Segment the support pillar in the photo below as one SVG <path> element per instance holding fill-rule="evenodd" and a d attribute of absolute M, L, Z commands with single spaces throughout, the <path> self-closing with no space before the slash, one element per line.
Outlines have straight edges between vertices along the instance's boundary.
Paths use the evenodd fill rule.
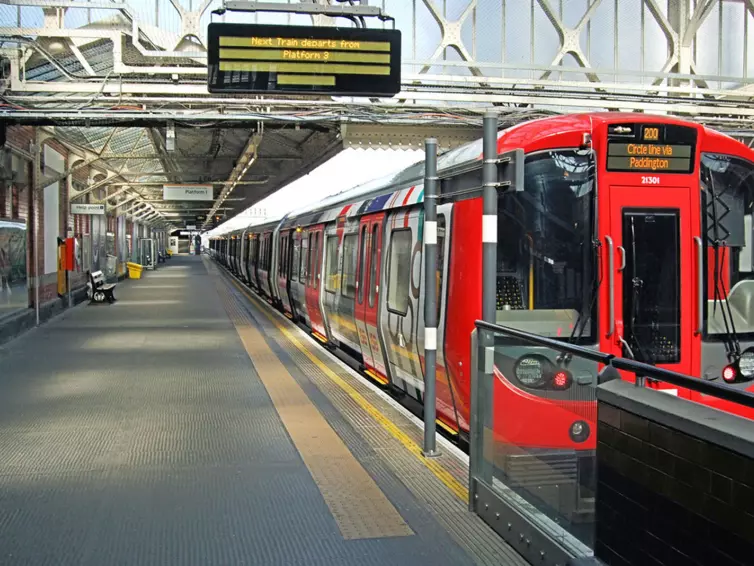
<path fill-rule="evenodd" d="M 426 457 L 433 457 L 439 455 L 436 445 L 436 361 L 437 339 L 437 290 L 435 285 L 437 269 L 437 215 L 436 211 L 437 191 L 437 140 L 433 138 L 425 139 L 424 220 L 425 295 L 424 310 L 424 342 L 425 368 L 424 391 L 424 435 L 423 452 Z"/>

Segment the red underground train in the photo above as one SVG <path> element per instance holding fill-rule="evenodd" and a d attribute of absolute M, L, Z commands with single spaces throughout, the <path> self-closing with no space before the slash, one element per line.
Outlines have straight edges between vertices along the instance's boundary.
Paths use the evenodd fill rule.
<path fill-rule="evenodd" d="M 734 139 L 694 123 L 643 114 L 600 113 L 558 116 L 526 122 L 498 133 L 498 154 L 521 148 L 525 153 L 524 186 L 498 194 L 497 323 L 578 344 L 710 380 L 723 380 L 735 387 L 754 389 L 754 272 L 752 256 L 752 205 L 754 201 L 754 151 Z M 288 317 L 305 325 L 320 342 L 358 358 L 370 378 L 421 403 L 423 389 L 423 184 L 424 165 L 422 161 L 390 177 L 367 183 L 276 221 L 239 230 L 211 240 L 211 253 Z M 437 424 L 450 434 L 467 437 L 470 418 L 470 335 L 482 309 L 482 256 L 481 139 L 439 156 L 438 269 L 434 282 L 438 289 Z M 537 352 L 521 344 L 519 356 L 513 347 L 502 348 L 496 358 L 494 435 L 523 454 L 546 454 L 572 462 L 594 450 L 596 367 L 573 365 L 568 376 L 542 370 L 548 363 L 555 367 L 554 352 Z M 729 404 L 686 391 L 667 391 L 731 411 Z"/>

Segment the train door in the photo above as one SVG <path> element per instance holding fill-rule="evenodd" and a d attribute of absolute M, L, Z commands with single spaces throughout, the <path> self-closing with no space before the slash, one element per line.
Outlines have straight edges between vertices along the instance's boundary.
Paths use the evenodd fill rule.
<path fill-rule="evenodd" d="M 321 273 L 323 244 L 324 234 L 323 226 L 319 225 L 311 228 L 308 233 L 309 241 L 309 266 L 306 290 L 306 301 L 312 330 L 316 338 L 324 342 L 328 340 L 322 316 L 322 312 L 320 304 Z"/>
<path fill-rule="evenodd" d="M 280 247 L 278 267 L 278 280 L 279 298 L 283 306 L 284 313 L 288 318 L 292 318 L 293 314 L 292 307 L 289 296 L 290 260 L 290 255 L 289 250 L 291 242 L 291 232 L 286 232 L 281 234 L 280 239 Z"/>
<path fill-rule="evenodd" d="M 386 294 L 383 313 L 382 332 L 393 382 L 413 398 L 422 400 L 424 384 L 419 346 L 419 322 L 423 317 L 423 306 L 420 300 L 420 286 L 424 277 L 422 266 L 422 214 L 419 209 L 394 211 L 388 217 L 385 248 L 387 255 L 385 266 L 386 283 L 383 287 Z"/>
<path fill-rule="evenodd" d="M 240 261 L 239 261 L 242 278 L 246 281 L 248 281 L 247 263 L 246 259 L 248 255 L 250 241 L 248 233 L 244 231 L 241 236 L 241 248 Z"/>
<path fill-rule="evenodd" d="M 304 323 L 311 328 L 311 322 L 308 310 L 307 298 L 309 258 L 309 235 L 308 231 L 302 231 L 297 233 L 298 248 L 298 252 L 294 257 L 297 262 L 297 275 L 294 279 L 294 285 L 295 289 L 292 294 L 297 313 L 301 315 Z"/>
<path fill-rule="evenodd" d="M 659 190 L 649 190 L 644 186 L 610 186 L 610 231 L 606 239 L 609 266 L 613 265 L 608 284 L 608 335 L 611 339 L 613 351 L 617 354 L 686 374 L 691 374 L 700 348 L 700 337 L 695 333 L 694 324 L 696 309 L 694 298 L 698 292 L 693 274 L 698 267 L 694 258 L 694 247 L 698 234 L 692 233 L 692 194 L 697 198 L 699 193 L 687 187 L 663 187 Z"/>
<path fill-rule="evenodd" d="M 382 350 L 378 332 L 378 318 L 380 291 L 380 282 L 382 259 L 382 246 L 384 213 L 380 213 L 361 218 L 359 230 L 359 252 L 357 274 L 357 297 L 355 313 L 355 319 L 366 373 L 383 384 L 389 383 Z"/>

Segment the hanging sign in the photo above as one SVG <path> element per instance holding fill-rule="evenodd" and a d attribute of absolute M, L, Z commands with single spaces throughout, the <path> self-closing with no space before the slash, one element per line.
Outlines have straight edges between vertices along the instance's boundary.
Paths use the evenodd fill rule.
<path fill-rule="evenodd" d="M 212 185 L 163 185 L 163 200 L 170 200 L 213 201 L 213 189 Z"/>
<path fill-rule="evenodd" d="M 97 204 L 75 203 L 71 203 L 71 214 L 99 215 L 105 215 L 105 204 Z"/>
<path fill-rule="evenodd" d="M 401 32 L 397 30 L 369 29 L 345 27 L 211 23 L 208 28 L 208 92 L 213 93 L 290 93 L 356 96 L 393 96 L 401 90 Z"/>

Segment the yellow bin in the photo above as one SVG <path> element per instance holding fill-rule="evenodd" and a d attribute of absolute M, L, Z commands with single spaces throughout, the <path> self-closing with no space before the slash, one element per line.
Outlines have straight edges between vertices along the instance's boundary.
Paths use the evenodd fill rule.
<path fill-rule="evenodd" d="M 142 265 L 130 262 L 127 262 L 127 265 L 130 279 L 140 279 L 143 268 Z"/>

